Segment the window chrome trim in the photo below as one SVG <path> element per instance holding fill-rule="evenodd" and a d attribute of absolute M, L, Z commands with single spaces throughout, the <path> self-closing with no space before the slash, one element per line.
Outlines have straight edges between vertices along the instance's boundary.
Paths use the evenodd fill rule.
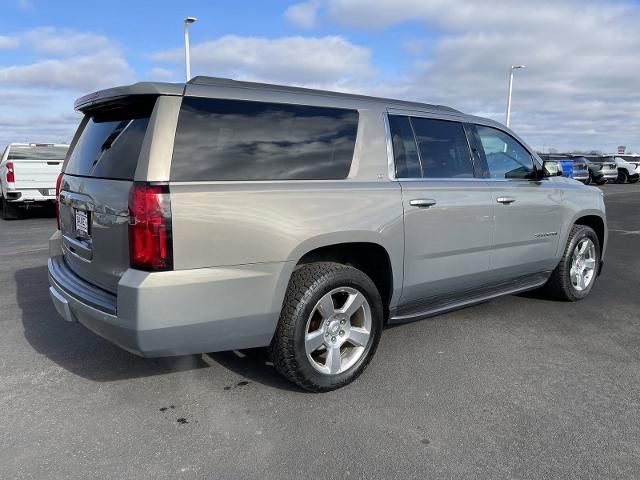
<path fill-rule="evenodd" d="M 384 112 L 383 114 L 385 133 L 385 140 L 387 153 L 388 167 L 388 176 L 391 181 L 398 181 L 395 174 L 395 164 L 393 152 L 392 138 L 391 133 L 389 120 L 389 116 L 388 112 Z"/>
<path fill-rule="evenodd" d="M 478 182 L 486 183 L 487 178 L 469 177 L 456 178 L 448 177 L 443 178 L 405 178 L 393 179 L 394 181 L 409 182 L 428 182 L 432 183 L 455 182 L 463 182 L 467 183 Z"/>
<path fill-rule="evenodd" d="M 414 125 L 413 126 L 413 121 L 411 116 L 407 116 L 408 121 L 411 129 L 412 135 L 416 150 L 420 167 L 421 174 L 421 178 L 426 178 L 424 168 L 421 151 L 418 142 L 417 136 Z"/>

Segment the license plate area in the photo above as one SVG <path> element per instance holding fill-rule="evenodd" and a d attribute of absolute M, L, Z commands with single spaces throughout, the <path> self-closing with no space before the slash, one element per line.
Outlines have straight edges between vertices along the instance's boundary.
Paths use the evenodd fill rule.
<path fill-rule="evenodd" d="M 83 238 L 90 238 L 90 213 L 83 210 L 75 209 L 75 232 L 78 237 Z"/>

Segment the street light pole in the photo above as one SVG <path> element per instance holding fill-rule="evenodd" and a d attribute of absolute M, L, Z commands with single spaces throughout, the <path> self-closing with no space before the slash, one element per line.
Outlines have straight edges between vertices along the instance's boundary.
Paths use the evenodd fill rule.
<path fill-rule="evenodd" d="M 512 94 L 513 84 L 514 70 L 523 68 L 527 67 L 524 65 L 512 65 L 510 71 L 508 87 L 507 109 L 506 110 L 506 125 L 508 128 L 510 123 L 511 107 Z"/>
<path fill-rule="evenodd" d="M 186 79 L 187 83 L 191 78 L 190 59 L 190 49 L 189 40 L 188 25 L 193 23 L 197 21 L 197 18 L 193 17 L 186 17 L 184 20 L 184 37 L 185 59 L 185 67 Z"/>

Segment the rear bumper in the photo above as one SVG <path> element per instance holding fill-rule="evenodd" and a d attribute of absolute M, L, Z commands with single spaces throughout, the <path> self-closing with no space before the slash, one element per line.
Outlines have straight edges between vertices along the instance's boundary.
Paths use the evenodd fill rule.
<path fill-rule="evenodd" d="M 45 202 L 52 202 L 56 200 L 55 194 L 53 195 L 49 195 L 49 188 L 36 188 L 34 189 L 17 189 L 7 190 L 5 194 L 6 200 L 12 203 L 22 203 Z M 55 187 L 50 190 L 55 191 Z"/>
<path fill-rule="evenodd" d="M 147 357 L 169 356 L 265 346 L 269 344 L 275 330 L 286 285 L 279 284 L 290 275 L 288 262 L 180 271 L 150 273 L 130 269 L 122 277 L 116 295 L 98 289 L 74 274 L 65 263 L 62 255 L 49 258 L 50 295 L 57 310 L 65 320 L 80 323 L 90 330 L 130 352 Z"/>

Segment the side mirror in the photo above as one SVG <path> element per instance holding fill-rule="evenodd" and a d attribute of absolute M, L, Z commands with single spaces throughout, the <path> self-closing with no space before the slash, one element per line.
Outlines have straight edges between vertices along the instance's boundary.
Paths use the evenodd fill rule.
<path fill-rule="evenodd" d="M 558 176 L 562 176 L 563 172 L 562 168 L 559 162 L 551 160 L 544 160 L 543 163 L 543 169 L 542 173 L 544 178 Z"/>

